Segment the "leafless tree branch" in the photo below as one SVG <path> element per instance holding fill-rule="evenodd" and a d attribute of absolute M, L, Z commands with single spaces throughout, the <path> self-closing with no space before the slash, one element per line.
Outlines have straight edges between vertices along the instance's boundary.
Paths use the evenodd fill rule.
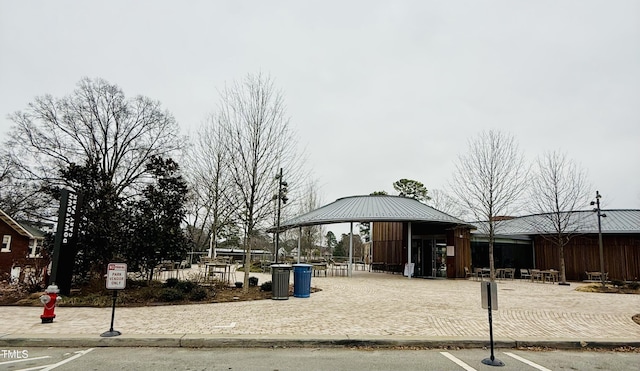
<path fill-rule="evenodd" d="M 522 197 L 525 193 L 528 179 L 528 168 L 513 136 L 492 130 L 481 133 L 477 138 L 470 141 L 470 147 L 467 153 L 458 157 L 452 185 L 452 190 L 462 205 L 470 211 L 478 221 L 485 222 L 480 224 L 480 229 L 489 236 L 489 260 L 492 280 L 496 279 L 493 252 L 496 229 L 504 217 L 514 216 L 522 207 Z"/>

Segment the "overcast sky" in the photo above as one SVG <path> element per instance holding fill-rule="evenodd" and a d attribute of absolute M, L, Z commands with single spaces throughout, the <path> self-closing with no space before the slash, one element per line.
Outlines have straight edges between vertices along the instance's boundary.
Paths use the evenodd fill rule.
<path fill-rule="evenodd" d="M 5 115 L 25 108 L 37 95 L 50 94 L 59 97 L 70 94 L 82 77 L 100 77 L 120 86 L 128 97 L 141 94 L 157 100 L 176 117 L 185 135 L 196 130 L 218 103 L 218 91 L 226 84 L 258 72 L 269 74 L 284 94 L 289 116 L 308 157 L 308 164 L 318 181 L 323 204 L 341 197 L 383 190 L 393 193 L 392 183 L 402 177 L 422 181 L 428 189 L 448 189 L 457 155 L 468 150 L 468 140 L 482 130 L 496 129 L 513 134 L 530 161 L 547 150 L 561 149 L 588 171 L 591 182 L 602 193 L 604 206 L 611 208 L 640 208 L 640 1 L 424 1 L 18 1 L 0 0 L 0 141 L 5 139 L 11 123 Z"/>

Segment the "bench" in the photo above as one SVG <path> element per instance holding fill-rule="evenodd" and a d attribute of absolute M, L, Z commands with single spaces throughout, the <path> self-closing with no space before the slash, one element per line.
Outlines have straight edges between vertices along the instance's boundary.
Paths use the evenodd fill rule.
<path fill-rule="evenodd" d="M 602 281 L 602 273 L 598 271 L 590 271 L 592 272 L 587 271 L 585 273 L 587 277 L 587 281 L 591 281 L 598 282 Z M 604 272 L 604 281 L 608 281 L 608 272 Z"/>

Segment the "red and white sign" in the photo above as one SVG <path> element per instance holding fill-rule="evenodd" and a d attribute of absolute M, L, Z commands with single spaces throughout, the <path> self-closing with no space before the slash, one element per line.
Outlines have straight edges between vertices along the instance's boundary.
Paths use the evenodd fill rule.
<path fill-rule="evenodd" d="M 109 289 L 124 289 L 126 286 L 127 268 L 127 264 L 123 263 L 109 263 L 107 271 L 106 288 Z"/>

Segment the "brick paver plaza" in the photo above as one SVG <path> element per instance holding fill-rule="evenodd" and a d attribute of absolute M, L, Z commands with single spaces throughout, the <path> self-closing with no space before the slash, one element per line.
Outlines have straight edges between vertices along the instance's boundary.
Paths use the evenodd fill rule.
<path fill-rule="evenodd" d="M 486 339 L 488 335 L 487 311 L 481 308 L 480 282 L 470 280 L 435 280 L 403 277 L 399 275 L 355 271 L 353 277 L 312 277 L 311 285 L 323 290 L 312 294 L 310 298 L 291 298 L 287 300 L 264 300 L 243 302 L 127 308 L 117 308 L 114 329 L 121 331 L 123 336 L 185 334 L 269 337 L 341 338 L 436 337 L 463 339 Z M 531 339 L 603 341 L 640 341 L 640 326 L 630 318 L 640 312 L 640 295 L 584 293 L 574 290 L 583 283 L 573 283 L 569 286 L 516 280 L 498 280 L 499 309 L 493 315 L 495 339 Z M 0 307 L 0 338 L 61 335 L 96 336 L 109 329 L 111 308 L 82 308 L 56 307 L 57 316 L 53 324 L 40 324 L 41 307 Z M 259 278 L 260 283 L 271 279 L 269 274 L 251 274 Z"/>

